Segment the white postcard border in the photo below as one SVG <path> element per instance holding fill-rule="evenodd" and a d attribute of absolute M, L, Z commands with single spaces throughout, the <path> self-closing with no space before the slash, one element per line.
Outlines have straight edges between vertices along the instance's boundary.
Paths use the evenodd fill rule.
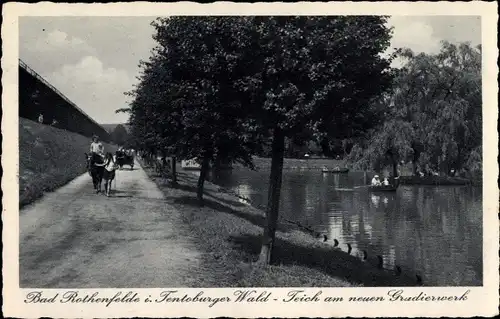
<path fill-rule="evenodd" d="M 25 317 L 171 317 L 214 317 L 218 316 L 241 317 L 365 317 L 388 316 L 410 317 L 421 316 L 431 317 L 450 316 L 464 317 L 473 316 L 491 316 L 498 314 L 499 294 L 498 254 L 499 244 L 499 226 L 498 222 L 499 198 L 497 183 L 498 169 L 497 98 L 498 90 L 496 61 L 498 57 L 497 40 L 497 3 L 475 2 L 397 2 L 265 3 L 243 4 L 224 2 L 209 4 L 197 4 L 193 2 L 167 3 L 150 3 L 68 4 L 43 2 L 34 4 L 10 3 L 3 5 L 2 46 L 3 55 L 1 63 L 3 72 L 2 117 L 3 152 L 2 160 L 3 174 L 2 182 L 3 198 L 3 282 L 4 316 Z M 18 123 L 18 20 L 19 16 L 149 16 L 172 15 L 303 15 L 480 15 L 482 19 L 483 77 L 483 265 L 483 287 L 447 287 L 437 288 L 421 287 L 401 288 L 409 295 L 416 295 L 420 292 L 430 295 L 463 295 L 467 290 L 467 300 L 462 302 L 399 302 L 327 303 L 323 302 L 295 303 L 280 302 L 292 288 L 261 288 L 272 293 L 279 300 L 262 303 L 220 303 L 210 308 L 207 304 L 186 303 L 182 304 L 161 304 L 143 302 L 148 295 L 157 296 L 164 290 L 177 290 L 193 295 L 203 290 L 205 295 L 213 297 L 233 296 L 234 288 L 212 289 L 75 289 L 81 294 L 98 292 L 102 297 L 130 291 L 138 293 L 142 301 L 138 303 L 114 303 L 107 307 L 102 304 L 27 304 L 23 302 L 29 290 L 19 288 L 18 169 Z M 386 296 L 389 290 L 399 288 L 305 288 L 306 293 L 313 295 L 321 289 L 323 296 Z M 63 294 L 71 289 L 43 289 L 46 294 Z"/>

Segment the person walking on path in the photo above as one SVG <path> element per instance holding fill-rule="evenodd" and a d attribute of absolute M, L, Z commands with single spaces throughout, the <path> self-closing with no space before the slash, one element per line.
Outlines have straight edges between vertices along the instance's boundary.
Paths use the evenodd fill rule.
<path fill-rule="evenodd" d="M 104 166 L 103 179 L 105 183 L 105 194 L 108 198 L 109 197 L 113 180 L 115 179 L 115 172 L 118 166 L 114 157 L 109 151 L 106 155 L 105 163 L 101 164 L 94 164 L 97 166 Z"/>

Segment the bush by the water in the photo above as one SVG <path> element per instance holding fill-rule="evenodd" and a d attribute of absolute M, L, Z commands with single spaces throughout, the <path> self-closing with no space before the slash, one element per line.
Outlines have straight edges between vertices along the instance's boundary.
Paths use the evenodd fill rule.
<path fill-rule="evenodd" d="M 19 122 L 19 195 L 20 207 L 27 204 L 42 196 L 44 192 L 52 191 L 57 188 L 65 184 L 86 171 L 86 164 L 84 152 L 89 152 L 90 138 L 81 135 L 34 122 L 20 117 Z M 116 147 L 108 144 L 104 144 L 105 150 L 114 152 Z"/>

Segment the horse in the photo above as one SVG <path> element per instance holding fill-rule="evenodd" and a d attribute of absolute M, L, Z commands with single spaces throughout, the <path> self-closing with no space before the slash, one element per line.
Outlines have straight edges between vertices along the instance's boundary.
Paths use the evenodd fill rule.
<path fill-rule="evenodd" d="M 92 178 L 93 185 L 96 192 L 97 193 L 101 192 L 101 187 L 104 171 L 104 166 L 98 166 L 94 164 L 102 164 L 104 163 L 104 159 L 100 156 L 98 154 L 94 153 L 89 154 L 85 153 L 85 154 L 87 161 L 87 168 L 89 173 Z"/>
<path fill-rule="evenodd" d="M 115 170 L 118 165 L 114 159 L 112 153 L 107 152 L 106 156 L 104 169 L 103 172 L 103 179 L 105 183 L 105 195 L 109 197 L 111 190 L 112 181 L 115 179 Z M 106 168 L 108 165 L 112 166 L 112 167 L 111 171 Z"/>

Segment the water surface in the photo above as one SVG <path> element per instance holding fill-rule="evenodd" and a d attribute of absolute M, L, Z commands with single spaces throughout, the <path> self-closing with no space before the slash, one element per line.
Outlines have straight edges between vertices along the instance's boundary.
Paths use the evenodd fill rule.
<path fill-rule="evenodd" d="M 461 186 L 401 186 L 395 193 L 372 193 L 363 188 L 352 190 L 354 186 L 365 185 L 371 180 L 371 174 L 362 172 L 351 172 L 347 174 L 324 174 L 319 171 L 303 170 L 284 170 L 280 206 L 280 216 L 301 223 L 327 235 L 331 244 L 335 238 L 340 242 L 340 246 L 344 251 L 348 242 L 353 248 L 353 254 L 359 255 L 363 249 L 371 256 L 382 255 L 384 260 L 384 267 L 391 269 L 398 265 L 405 271 L 421 275 L 426 285 L 445 286 L 473 286 L 482 285 L 482 191 L 481 187 Z M 212 172 L 209 179 L 218 185 L 229 188 L 240 195 L 250 199 L 254 205 L 266 207 L 269 170 L 253 171 L 241 168 L 236 168 L 231 171 Z"/>

